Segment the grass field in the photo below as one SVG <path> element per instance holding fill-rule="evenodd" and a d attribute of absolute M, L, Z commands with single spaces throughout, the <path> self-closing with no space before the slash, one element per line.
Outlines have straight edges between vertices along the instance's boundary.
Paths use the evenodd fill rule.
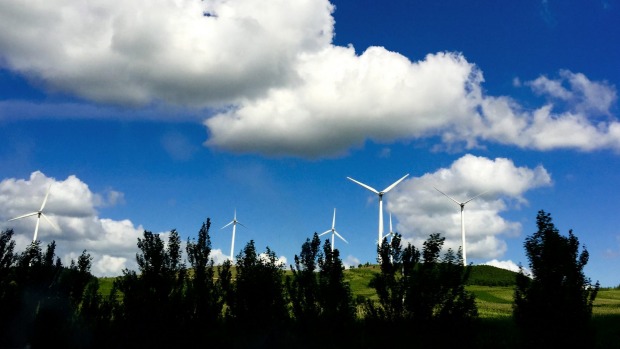
<path fill-rule="evenodd" d="M 512 306 L 514 294 L 515 273 L 505 270 L 488 266 L 473 266 L 466 289 L 475 295 L 480 319 L 476 347 L 480 349 L 493 348 L 521 348 L 519 332 L 512 317 Z M 595 348 L 620 348 L 620 289 L 600 289 L 594 303 L 592 324 L 596 331 Z M 377 299 L 376 292 L 368 286 L 373 275 L 379 273 L 379 267 L 371 265 L 345 270 L 345 278 L 351 288 L 354 300 L 361 301 L 365 299 Z M 100 292 L 104 295 L 110 294 L 114 278 L 100 278 Z M 358 315 L 363 317 L 362 307 L 358 305 Z M 291 275 L 290 270 L 286 270 L 284 275 Z"/>
<path fill-rule="evenodd" d="M 512 305 L 514 294 L 514 273 L 506 270 L 488 266 L 473 266 L 470 278 L 470 284 L 466 286 L 467 290 L 475 294 L 480 318 L 487 318 L 491 319 L 508 318 L 512 317 Z M 349 269 L 345 271 L 345 279 L 350 285 L 354 299 L 377 299 L 375 291 L 368 285 L 374 274 L 379 273 L 379 267 L 371 265 L 358 268 Z M 594 317 L 609 315 L 620 316 L 620 289 L 600 289 L 594 303 L 593 312 Z M 99 278 L 100 293 L 106 295 L 110 293 L 114 278 Z M 290 275 L 290 270 L 285 273 Z M 503 286 L 491 286 L 493 285 L 505 285 Z"/>

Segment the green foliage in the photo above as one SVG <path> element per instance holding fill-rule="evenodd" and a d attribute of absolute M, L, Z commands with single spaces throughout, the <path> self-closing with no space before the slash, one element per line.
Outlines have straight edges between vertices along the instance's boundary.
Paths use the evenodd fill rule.
<path fill-rule="evenodd" d="M 407 320 L 420 324 L 428 324 L 432 322 L 465 324 L 477 318 L 477 310 L 474 296 L 465 290 L 465 286 L 469 273 L 469 267 L 463 268 L 460 254 L 456 255 L 449 249 L 442 259 L 439 255 L 445 239 L 434 233 L 425 241 L 421 252 L 409 244 L 403 251 L 400 246 L 401 236 L 396 233 L 390 245 L 385 238 L 378 250 L 381 267 L 381 273 L 374 276 L 370 285 L 376 289 L 379 300 L 377 305 L 368 300 L 366 308 L 368 315 L 372 318 L 391 322 Z"/>
<path fill-rule="evenodd" d="M 567 238 L 561 235 L 552 222 L 551 214 L 539 210 L 537 217 L 537 232 L 526 238 L 524 245 L 532 273 L 531 277 L 525 275 L 523 270 L 517 275 L 514 305 L 514 316 L 517 323 L 532 342 L 588 346 L 592 344 L 589 329 L 593 303 L 599 288 L 598 282 L 592 287 L 590 280 L 584 276 L 583 269 L 588 261 L 589 255 L 585 247 L 579 254 L 579 243 L 577 237 L 570 230 Z"/>
<path fill-rule="evenodd" d="M 151 334 L 150 330 L 157 327 L 160 338 L 171 339 L 173 333 L 181 330 L 185 316 L 183 299 L 186 274 L 186 267 L 181 261 L 181 250 L 180 238 L 175 229 L 169 233 L 167 248 L 160 236 L 144 230 L 143 238 L 138 238 L 138 247 L 141 251 L 135 255 L 140 271 L 140 275 L 134 271 L 124 270 L 123 275 L 115 280 L 115 288 L 123 294 L 123 302 L 117 305 L 116 315 L 119 319 L 119 325 L 128 329 L 130 336 L 133 332 L 138 335 L 131 337 L 143 345 L 163 344 L 159 339 Z M 161 327 L 161 323 L 169 323 L 170 326 Z M 130 343 L 130 338 L 126 340 Z"/>
<path fill-rule="evenodd" d="M 193 272 L 187 281 L 187 287 L 185 295 L 185 299 L 188 309 L 186 316 L 189 323 L 196 329 L 212 326 L 220 319 L 224 302 L 223 291 L 215 279 L 215 271 L 213 259 L 210 258 L 211 248 L 211 244 L 209 233 L 211 222 L 208 218 L 199 231 L 197 241 L 187 241 L 186 250 L 189 262 Z"/>
<path fill-rule="evenodd" d="M 300 255 L 294 255 L 295 267 L 290 266 L 292 276 L 286 276 L 286 286 L 290 299 L 293 315 L 301 326 L 310 326 L 318 321 L 321 311 L 321 305 L 319 299 L 319 285 L 316 274 L 317 262 L 320 257 L 320 240 L 317 233 L 314 233 L 312 240 L 307 239 L 302 246 Z"/>
<path fill-rule="evenodd" d="M 236 258 L 237 273 L 235 282 L 229 290 L 228 303 L 230 314 L 235 322 L 244 328 L 251 328 L 255 330 L 275 328 L 288 318 L 288 312 L 285 297 L 282 266 L 274 252 L 267 247 L 266 252 L 261 255 L 257 254 L 254 242 L 252 239 Z"/>
<path fill-rule="evenodd" d="M 354 319 L 355 313 L 355 309 L 353 304 L 351 291 L 349 285 L 345 282 L 344 273 L 344 267 L 340 258 L 338 249 L 333 250 L 328 238 L 323 245 L 323 255 L 319 255 L 318 261 L 319 267 L 319 291 L 318 293 L 321 305 L 321 322 L 327 326 L 343 326 L 348 324 Z"/>

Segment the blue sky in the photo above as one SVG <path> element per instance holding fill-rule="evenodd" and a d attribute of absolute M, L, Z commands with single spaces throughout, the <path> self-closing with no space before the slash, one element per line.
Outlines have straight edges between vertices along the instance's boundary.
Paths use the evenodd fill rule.
<path fill-rule="evenodd" d="M 135 269 L 136 240 L 145 229 L 162 234 L 177 228 L 183 239 L 194 238 L 206 217 L 212 220 L 211 236 L 216 262 L 229 256 L 232 228 L 219 229 L 231 221 L 234 213 L 247 228 L 237 227 L 235 254 L 252 238 L 260 251 L 268 246 L 290 264 L 306 239 L 331 228 L 333 209 L 337 209 L 336 230 L 350 242 L 335 241 L 345 264 L 375 263 L 378 222 L 378 196 L 346 179 L 351 177 L 381 191 L 406 174 L 410 175 L 384 197 L 385 232 L 391 211 L 395 230 L 419 247 L 431 232 L 446 236 L 446 248 L 461 246 L 459 207 L 432 188 L 436 187 L 460 201 L 488 191 L 465 206 L 468 263 L 513 267 L 528 264 L 522 243 L 535 230 L 535 214 L 541 209 L 549 212 L 563 235 L 571 228 L 591 255 L 585 274 L 605 286 L 619 285 L 620 227 L 615 201 L 620 195 L 620 123 L 618 119 L 620 8 L 619 1 L 533 1 L 510 4 L 487 1 L 470 2 L 273 0 L 257 5 L 255 1 L 104 1 L 86 4 L 52 0 L 46 2 L 5 0 L 0 8 L 0 228 L 14 228 L 20 252 L 32 238 L 36 218 L 6 220 L 38 209 L 49 185 L 53 185 L 44 213 L 61 228 L 57 231 L 42 221 L 38 237 L 44 244 L 54 240 L 65 263 L 87 249 L 92 255 L 95 275 L 119 275 L 123 268 Z"/>

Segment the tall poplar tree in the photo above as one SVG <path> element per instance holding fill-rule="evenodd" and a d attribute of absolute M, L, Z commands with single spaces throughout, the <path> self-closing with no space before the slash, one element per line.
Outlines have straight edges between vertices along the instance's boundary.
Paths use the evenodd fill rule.
<path fill-rule="evenodd" d="M 589 254 L 585 247 L 581 251 L 578 239 L 570 229 L 567 236 L 562 236 L 555 226 L 549 213 L 542 210 L 537 213 L 536 220 L 538 231 L 526 238 L 524 245 L 532 275 L 526 275 L 522 267 L 517 276 L 513 310 L 515 319 L 525 335 L 528 345 L 537 344 L 544 345 L 568 345 L 572 347 L 579 345 L 592 346 L 592 333 L 590 333 L 590 324 L 593 303 L 599 288 L 598 282 L 592 286 L 590 279 L 586 277 L 583 270 L 589 259 Z"/>

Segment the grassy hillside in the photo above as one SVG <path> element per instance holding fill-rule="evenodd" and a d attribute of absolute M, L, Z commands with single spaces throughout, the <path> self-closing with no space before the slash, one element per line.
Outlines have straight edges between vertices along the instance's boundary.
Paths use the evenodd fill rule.
<path fill-rule="evenodd" d="M 512 316 L 512 303 L 514 295 L 515 276 L 514 272 L 490 266 L 480 265 L 472 267 L 468 284 L 465 289 L 475 294 L 479 312 L 481 318 L 508 318 Z M 360 300 L 365 299 L 376 299 L 376 292 L 368 286 L 373 275 L 380 272 L 379 266 L 374 265 L 345 270 L 345 279 L 350 284 L 354 299 Z M 605 289 L 600 290 L 594 304 L 593 312 L 595 316 L 602 316 L 609 315 L 620 316 L 620 289 Z M 100 278 L 100 292 L 105 295 L 109 294 L 114 278 Z M 286 274 L 291 274 L 290 270 L 286 270 Z"/>

